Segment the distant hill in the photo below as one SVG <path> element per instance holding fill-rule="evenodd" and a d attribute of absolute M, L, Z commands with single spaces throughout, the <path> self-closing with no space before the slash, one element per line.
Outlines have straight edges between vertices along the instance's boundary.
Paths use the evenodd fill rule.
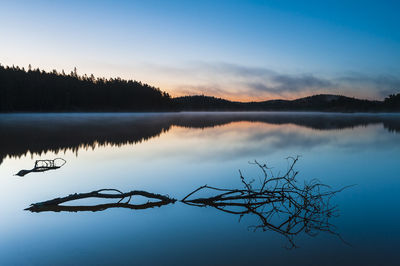
<path fill-rule="evenodd" d="M 173 98 L 175 105 L 181 110 L 204 111 L 216 110 L 231 111 L 318 111 L 341 112 L 353 112 L 388 111 L 399 110 L 399 102 L 395 103 L 395 101 L 390 107 L 386 102 L 388 98 L 384 101 L 374 101 L 358 99 L 339 95 L 323 94 L 316 95 L 292 100 L 273 100 L 258 102 L 235 102 L 209 96 L 189 96 Z"/>
<path fill-rule="evenodd" d="M 206 111 L 231 110 L 240 110 L 245 109 L 243 103 L 239 102 L 235 102 L 223 99 L 210 96 L 197 95 L 195 96 L 186 96 L 174 98 L 172 99 L 176 107 L 180 110 Z"/>

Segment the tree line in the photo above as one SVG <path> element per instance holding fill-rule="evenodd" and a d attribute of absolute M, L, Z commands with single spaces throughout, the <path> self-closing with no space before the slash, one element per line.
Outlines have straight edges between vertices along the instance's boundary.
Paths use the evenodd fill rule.
<path fill-rule="evenodd" d="M 37 69 L 32 69 L 30 65 L 28 69 L 0 65 L 0 112 L 41 111 L 135 111 L 149 111 L 168 110 L 172 108 L 172 102 L 169 94 L 147 84 L 133 80 L 126 80 L 119 78 L 95 78 L 94 76 L 78 75 L 76 68 L 69 74 L 59 73 L 55 70 L 48 72 Z"/>

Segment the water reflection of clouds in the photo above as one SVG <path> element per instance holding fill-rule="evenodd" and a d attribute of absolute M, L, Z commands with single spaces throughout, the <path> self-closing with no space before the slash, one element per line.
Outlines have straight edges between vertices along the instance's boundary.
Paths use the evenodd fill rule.
<path fill-rule="evenodd" d="M 120 150 L 125 146 L 135 145 L 138 150 L 141 142 L 148 142 L 147 147 L 156 140 L 157 145 L 150 149 L 159 150 L 158 154 L 165 156 L 178 156 L 188 151 L 192 154 L 198 154 L 197 159 L 206 156 L 214 157 L 219 160 L 235 157 L 257 157 L 264 154 L 267 148 L 269 154 L 286 149 L 292 152 L 300 152 L 318 147 L 328 147 L 334 145 L 348 150 L 386 147 L 391 148 L 393 139 L 397 138 L 396 134 L 388 134 L 388 130 L 395 133 L 400 123 L 400 117 L 396 115 L 339 114 L 311 113 L 226 113 L 196 113 L 102 114 L 49 114 L 41 116 L 35 115 L 4 115 L 0 117 L 0 124 L 2 128 L 0 135 L 0 143 L 2 147 L 0 159 L 9 156 L 20 156 L 28 153 L 41 154 L 51 151 L 57 153 L 71 149 L 76 154 L 89 148 L 98 150 L 98 146 L 115 147 Z M 144 149 L 142 157 L 146 157 L 148 152 Z M 159 137 L 164 141 L 157 141 Z"/>
<path fill-rule="evenodd" d="M 347 152 L 364 150 L 395 149 L 400 147 L 394 144 L 400 136 L 388 133 L 380 125 L 362 126 L 351 129 L 326 131 L 316 130 L 294 125 L 276 125 L 257 122 L 234 122 L 229 124 L 215 127 L 197 129 L 175 126 L 157 138 L 151 138 L 144 143 L 127 144 L 117 145 L 112 144 L 79 147 L 71 152 L 79 159 L 93 161 L 114 160 L 118 161 L 124 156 L 134 156 L 138 161 L 161 160 L 173 160 L 178 159 L 184 162 L 207 161 L 211 159 L 217 161 L 242 160 L 247 161 L 272 155 L 276 153 L 286 153 L 286 155 L 301 154 L 311 152 L 315 149 L 328 149 L 335 147 Z M 26 156 L 38 159 L 44 156 L 27 154 Z M 55 156 L 66 153 L 67 149 L 62 152 L 50 152 Z"/>
<path fill-rule="evenodd" d="M 169 133 L 168 139 L 161 149 L 156 152 L 157 156 L 173 156 L 178 157 L 184 154 L 183 159 L 188 161 L 191 157 L 194 160 L 214 158 L 216 160 L 230 160 L 234 158 L 243 158 L 246 160 L 264 157 L 279 152 L 286 151 L 288 155 L 297 152 L 301 153 L 323 148 L 328 149 L 333 147 L 343 149 L 344 151 L 390 149 L 400 148 L 393 144 L 395 139 L 399 139 L 397 135 L 389 134 L 380 126 L 359 127 L 352 129 L 332 131 L 322 131 L 310 129 L 292 125 L 270 125 L 262 123 L 248 123 L 244 124 L 234 123 L 221 127 L 195 130 L 191 129 L 173 128 Z M 163 136 L 159 141 L 163 142 Z"/>

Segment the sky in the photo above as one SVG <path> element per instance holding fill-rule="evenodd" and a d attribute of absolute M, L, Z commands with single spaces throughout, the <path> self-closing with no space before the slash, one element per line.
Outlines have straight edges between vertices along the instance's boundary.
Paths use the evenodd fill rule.
<path fill-rule="evenodd" d="M 190 1 L 165 0 L 127 1 L 39 1 L 0 1 L 0 64 L 5 65 L 16 65 L 26 67 L 30 64 L 35 68 L 71 72 L 75 66 L 80 74 L 93 74 L 99 77 L 118 77 L 138 80 L 160 88 L 174 96 L 202 94 L 242 101 L 263 100 L 280 98 L 291 99 L 318 93 L 330 93 L 370 99 L 382 99 L 389 94 L 400 92 L 400 21 L 399 17 L 400 1 L 340 1 L 289 1 L 281 0 L 259 1 L 221 1 L 216 0 Z"/>

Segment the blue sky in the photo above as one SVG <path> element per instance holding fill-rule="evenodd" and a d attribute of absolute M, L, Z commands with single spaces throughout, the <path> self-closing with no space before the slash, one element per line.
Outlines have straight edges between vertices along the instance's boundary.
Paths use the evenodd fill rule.
<path fill-rule="evenodd" d="M 241 100 L 257 100 L 273 98 L 292 98 L 317 93 L 338 93 L 351 96 L 381 99 L 388 94 L 400 91 L 400 21 L 397 16 L 400 10 L 400 3 L 396 1 L 291 1 L 148 1 L 0 1 L 0 64 L 7 65 L 32 66 L 48 70 L 56 69 L 70 71 L 76 66 L 79 73 L 93 74 L 97 76 L 118 77 L 140 80 L 159 87 L 175 96 L 200 93 Z"/>

